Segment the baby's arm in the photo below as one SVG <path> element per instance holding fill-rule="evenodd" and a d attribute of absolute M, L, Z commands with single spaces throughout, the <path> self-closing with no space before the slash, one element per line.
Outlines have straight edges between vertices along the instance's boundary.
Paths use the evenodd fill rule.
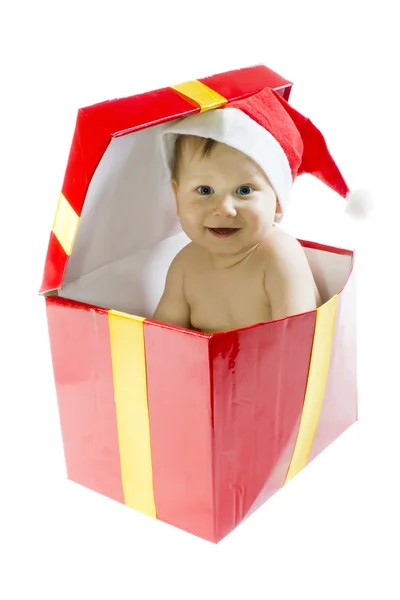
<path fill-rule="evenodd" d="M 190 328 L 190 307 L 185 297 L 184 288 L 184 274 L 185 256 L 182 250 L 174 259 L 170 265 L 166 279 L 166 282 L 163 294 L 153 316 L 153 320 L 172 325 L 186 328 Z"/>
<path fill-rule="evenodd" d="M 272 318 L 274 320 L 316 309 L 317 305 L 315 282 L 306 256 L 303 249 L 296 239 L 288 240 L 283 244 L 273 250 L 266 272 L 265 281 L 265 288 L 271 306 Z"/>

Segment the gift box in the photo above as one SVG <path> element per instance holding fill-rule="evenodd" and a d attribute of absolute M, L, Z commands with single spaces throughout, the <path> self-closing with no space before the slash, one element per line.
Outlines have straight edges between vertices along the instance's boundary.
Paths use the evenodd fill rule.
<path fill-rule="evenodd" d="M 228 332 L 207 334 L 155 322 L 151 318 L 163 291 L 168 268 L 177 252 L 189 242 L 180 225 L 161 150 L 161 134 L 170 121 L 201 111 L 212 110 L 271 86 L 288 101 L 292 84 L 263 65 L 224 73 L 126 98 L 104 102 L 79 110 L 68 162 L 50 237 L 41 290 L 45 302 L 68 479 L 209 541 L 218 542 L 285 484 L 357 420 L 356 352 L 355 251 L 300 240 L 306 253 L 324 304 L 317 310 Z"/>

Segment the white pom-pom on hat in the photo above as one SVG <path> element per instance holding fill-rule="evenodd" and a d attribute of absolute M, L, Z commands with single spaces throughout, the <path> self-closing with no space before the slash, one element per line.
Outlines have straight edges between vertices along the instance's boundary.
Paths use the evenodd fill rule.
<path fill-rule="evenodd" d="M 371 213 L 373 209 L 374 205 L 373 201 L 372 196 L 369 191 L 361 189 L 349 192 L 346 196 L 345 211 L 347 215 L 354 219 L 361 220 L 367 219 Z"/>

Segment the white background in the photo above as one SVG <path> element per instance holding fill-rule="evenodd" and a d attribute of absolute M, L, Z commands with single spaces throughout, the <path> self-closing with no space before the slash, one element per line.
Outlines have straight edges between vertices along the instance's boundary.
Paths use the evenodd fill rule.
<path fill-rule="evenodd" d="M 1 270 L 0 455 L 0 597 L 9 600 L 25 598 L 60 599 L 244 598 L 307 599 L 399 598 L 399 457 L 399 273 L 399 68 L 395 56 L 400 54 L 396 2 L 391 0 L 322 2 L 315 0 L 260 2 L 249 0 L 235 7 L 234 2 L 129 2 L 46 1 L 2 3 L 0 18 L 1 94 L 0 251 Z M 64 173 L 78 107 L 262 62 L 294 82 L 291 102 L 320 127 L 350 187 L 368 187 L 374 195 L 377 207 L 371 221 L 361 226 L 344 224 L 340 199 L 311 178 L 296 182 L 298 201 L 289 216 L 286 227 L 301 237 L 359 248 L 359 365 L 360 421 L 257 512 L 217 546 L 143 516 L 119 504 L 66 481 L 43 300 L 37 296 L 53 216 Z"/>

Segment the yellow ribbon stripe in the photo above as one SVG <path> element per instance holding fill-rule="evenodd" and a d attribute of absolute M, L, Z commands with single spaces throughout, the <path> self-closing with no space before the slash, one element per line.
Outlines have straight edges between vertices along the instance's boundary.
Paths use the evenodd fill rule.
<path fill-rule="evenodd" d="M 334 296 L 330 301 L 317 309 L 316 324 L 309 373 L 301 419 L 297 438 L 292 458 L 286 478 L 285 484 L 302 470 L 306 466 L 313 442 L 318 423 L 323 401 L 330 361 L 338 303 L 338 296 Z"/>
<path fill-rule="evenodd" d="M 135 317 L 116 311 L 109 311 L 109 321 L 114 388 L 121 467 L 122 485 L 126 505 L 150 516 L 156 517 L 156 511 L 154 497 L 147 393 L 143 318 Z"/>
<path fill-rule="evenodd" d="M 202 112 L 220 107 L 228 102 L 226 98 L 216 92 L 198 80 L 194 80 L 172 86 L 171 88 L 200 105 L 200 112 Z"/>
<path fill-rule="evenodd" d="M 69 257 L 71 254 L 73 245 L 76 235 L 79 223 L 79 217 L 61 192 L 59 198 L 52 230 L 66 253 Z"/>

